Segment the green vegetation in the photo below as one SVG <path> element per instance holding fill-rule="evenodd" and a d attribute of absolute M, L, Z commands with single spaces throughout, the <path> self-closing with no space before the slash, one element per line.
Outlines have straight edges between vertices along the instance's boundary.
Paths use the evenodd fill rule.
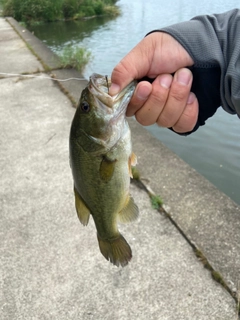
<path fill-rule="evenodd" d="M 63 68 L 69 68 L 67 67 L 75 68 L 79 71 L 82 72 L 84 68 L 89 61 L 91 57 L 91 53 L 85 48 L 81 47 L 79 48 L 68 46 L 66 47 L 65 47 L 61 56 L 60 57 L 61 63 Z"/>
<path fill-rule="evenodd" d="M 151 194 L 150 193 L 151 204 L 154 209 L 158 210 L 162 207 L 163 203 L 162 199 L 157 195 Z"/>
<path fill-rule="evenodd" d="M 140 180 L 140 174 L 137 168 L 132 166 L 131 168 L 132 172 L 132 178 L 136 180 Z"/>
<path fill-rule="evenodd" d="M 38 21 L 44 21 L 48 22 L 63 19 L 76 19 L 95 16 L 100 15 L 114 15 L 119 14 L 119 11 L 115 4 L 118 0 L 40 0 L 0 0 L 0 7 L 2 4 L 3 12 L 3 16 L 11 16 L 18 21 L 22 21 L 28 24 Z"/>

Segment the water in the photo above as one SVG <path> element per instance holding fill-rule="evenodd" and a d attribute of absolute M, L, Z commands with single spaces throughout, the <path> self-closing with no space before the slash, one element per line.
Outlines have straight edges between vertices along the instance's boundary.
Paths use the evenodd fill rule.
<path fill-rule="evenodd" d="M 45 42 L 55 53 L 61 53 L 65 45 L 84 46 L 92 51 L 93 58 L 84 71 L 84 75 L 87 79 L 94 71 L 103 74 L 111 74 L 112 69 L 125 54 L 132 48 L 151 30 L 189 19 L 196 15 L 203 14 L 220 13 L 235 8 L 239 6 L 239 0 L 214 0 L 210 1 L 174 0 L 165 1 L 159 0 L 122 0 L 117 3 L 121 7 L 122 15 L 116 18 L 99 18 L 83 21 L 59 22 L 32 27 L 35 35 Z M 240 123 L 237 117 L 228 114 L 219 108 L 215 116 L 208 120 L 206 125 L 190 136 L 186 137 L 181 137 L 168 130 L 154 126 L 148 127 L 149 131 L 182 158 L 240 205 L 240 144 L 239 139 Z"/>

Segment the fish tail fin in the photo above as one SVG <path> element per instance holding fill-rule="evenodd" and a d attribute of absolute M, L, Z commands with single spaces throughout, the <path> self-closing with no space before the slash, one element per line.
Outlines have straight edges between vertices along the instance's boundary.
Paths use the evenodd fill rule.
<path fill-rule="evenodd" d="M 129 245 L 125 239 L 120 233 L 117 238 L 113 239 L 103 239 L 98 235 L 99 248 L 103 256 L 112 263 L 117 266 L 122 266 L 122 267 L 126 266 L 131 259 L 132 257 L 132 253 L 131 249 Z"/>

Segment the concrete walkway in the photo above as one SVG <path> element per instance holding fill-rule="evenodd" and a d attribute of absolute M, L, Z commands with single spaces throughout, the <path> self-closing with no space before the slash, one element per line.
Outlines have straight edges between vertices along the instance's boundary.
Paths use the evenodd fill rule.
<path fill-rule="evenodd" d="M 122 232 L 132 247 L 133 259 L 126 268 L 114 267 L 103 258 L 99 251 L 93 221 L 86 227 L 81 226 L 75 213 L 71 174 L 68 158 L 68 142 L 69 130 L 74 111 L 71 101 L 79 99 L 82 87 L 86 86 L 86 81 L 70 81 L 59 85 L 50 79 L 0 75 L 0 173 L 0 318 L 9 320 L 20 319 L 137 320 L 181 319 L 218 320 L 237 320 L 235 296 L 240 275 L 240 208 L 164 146 L 133 120 L 129 121 L 132 129 L 134 151 L 138 157 L 142 180 L 164 199 L 166 214 L 161 214 L 152 208 L 147 193 L 135 184 L 131 184 L 131 192 L 140 209 L 140 217 L 137 222 L 120 226 Z M 59 68 L 59 61 L 41 42 L 11 19 L 0 18 L 0 72 L 46 75 L 46 68 Z M 75 70 L 57 70 L 50 72 L 58 78 L 81 76 Z M 19 34 L 27 41 L 30 51 Z"/>

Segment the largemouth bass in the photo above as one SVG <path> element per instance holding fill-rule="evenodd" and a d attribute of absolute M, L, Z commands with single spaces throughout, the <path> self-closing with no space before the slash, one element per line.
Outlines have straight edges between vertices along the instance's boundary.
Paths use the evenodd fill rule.
<path fill-rule="evenodd" d="M 130 100 L 136 85 L 134 81 L 132 82 L 124 89 L 120 93 L 113 97 L 108 94 L 108 89 L 111 83 L 108 78 L 94 73 L 90 78 L 88 85 L 82 92 L 76 112 L 72 122 L 70 134 L 70 163 L 72 171 L 74 183 L 75 204 L 77 213 L 80 221 L 83 225 L 87 225 L 91 214 L 94 220 L 97 231 L 97 236 L 100 250 L 104 257 L 116 266 L 123 266 L 127 265 L 132 256 L 131 248 L 119 231 L 117 225 L 117 221 L 128 222 L 135 220 L 138 215 L 138 208 L 129 194 L 129 190 L 131 173 L 131 166 L 136 164 L 136 156 L 132 153 L 131 140 L 131 135 L 129 127 L 125 117 L 126 108 Z"/>

